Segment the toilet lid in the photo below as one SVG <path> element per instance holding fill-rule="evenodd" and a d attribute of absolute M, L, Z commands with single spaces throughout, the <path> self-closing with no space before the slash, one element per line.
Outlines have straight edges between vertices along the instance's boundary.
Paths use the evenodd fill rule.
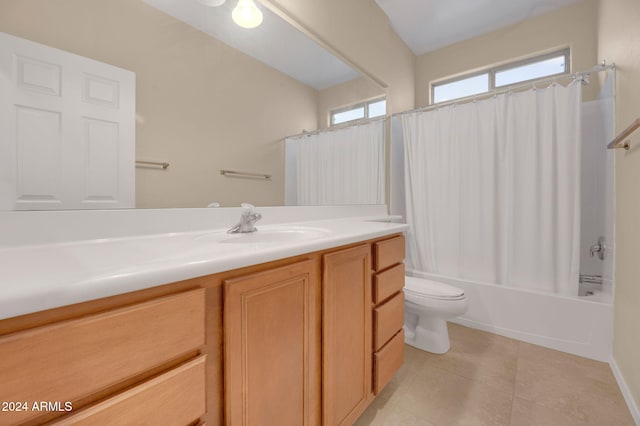
<path fill-rule="evenodd" d="M 444 300 L 458 300 L 464 298 L 464 291 L 456 287 L 440 282 L 420 278 L 410 277 L 405 277 L 405 285 L 404 289 L 405 293 L 408 297 L 413 296 Z"/>

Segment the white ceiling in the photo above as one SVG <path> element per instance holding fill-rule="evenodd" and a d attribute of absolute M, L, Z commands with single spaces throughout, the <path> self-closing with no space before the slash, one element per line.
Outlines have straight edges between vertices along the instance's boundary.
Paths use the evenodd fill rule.
<path fill-rule="evenodd" d="M 318 45 L 265 7 L 260 7 L 265 20 L 259 27 L 252 29 L 245 29 L 238 26 L 231 20 L 231 13 L 238 1 L 229 0 L 221 7 L 208 7 L 195 0 L 143 0 L 147 4 L 160 10 L 274 68 L 318 90 L 324 89 L 360 76 L 357 72 Z"/>
<path fill-rule="evenodd" d="M 415 54 L 418 55 L 501 28 L 582 0 L 375 0 L 388 16 L 394 29 Z"/>

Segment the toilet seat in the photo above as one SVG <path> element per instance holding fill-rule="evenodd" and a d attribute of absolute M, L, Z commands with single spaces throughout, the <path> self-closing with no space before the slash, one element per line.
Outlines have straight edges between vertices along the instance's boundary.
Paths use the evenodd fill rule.
<path fill-rule="evenodd" d="M 405 277 L 405 284 L 404 291 L 406 300 L 420 305 L 420 300 L 431 300 L 454 301 L 464 299 L 465 295 L 463 290 L 450 285 L 435 281 L 411 277 Z"/>

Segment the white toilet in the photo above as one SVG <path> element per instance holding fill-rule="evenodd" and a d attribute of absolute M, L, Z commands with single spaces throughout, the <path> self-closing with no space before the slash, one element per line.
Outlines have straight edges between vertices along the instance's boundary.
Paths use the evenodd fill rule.
<path fill-rule="evenodd" d="M 406 276 L 404 289 L 405 297 L 405 342 L 410 345 L 426 351 L 438 354 L 445 354 L 450 348 L 450 343 L 446 321 L 449 318 L 453 318 L 462 315 L 467 311 L 468 303 L 463 290 L 450 285 L 435 281 L 425 279 Z"/>

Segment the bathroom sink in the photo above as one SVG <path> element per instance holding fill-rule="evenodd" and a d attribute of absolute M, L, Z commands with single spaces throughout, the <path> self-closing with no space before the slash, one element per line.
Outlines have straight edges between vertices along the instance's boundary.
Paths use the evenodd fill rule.
<path fill-rule="evenodd" d="M 298 242 L 313 240 L 327 236 L 332 232 L 326 229 L 298 226 L 290 226 L 286 227 L 271 227 L 263 230 L 259 227 L 257 231 L 250 233 L 237 233 L 233 234 L 225 233 L 219 233 L 209 234 L 198 237 L 198 239 L 205 239 L 214 241 L 225 244 L 270 244 L 275 243 Z"/>

